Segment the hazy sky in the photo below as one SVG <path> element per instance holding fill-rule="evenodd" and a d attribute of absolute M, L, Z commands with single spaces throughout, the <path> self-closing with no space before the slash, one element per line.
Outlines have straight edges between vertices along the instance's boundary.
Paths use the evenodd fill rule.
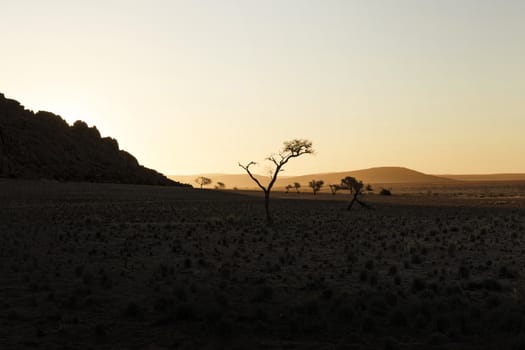
<path fill-rule="evenodd" d="M 121 147 L 135 155 L 141 163 L 170 175 L 203 172 L 240 172 L 237 161 L 259 160 L 279 149 L 283 141 L 294 138 L 310 138 L 318 154 L 293 161 L 287 169 L 287 175 L 347 170 L 386 165 L 400 165 L 431 173 L 525 172 L 525 0 L 360 0 L 306 0 L 210 1 L 21 0 L 1 2 L 0 92 L 23 103 L 28 109 L 53 111 L 70 122 L 80 119 L 97 126 L 103 135 L 117 138 Z"/>

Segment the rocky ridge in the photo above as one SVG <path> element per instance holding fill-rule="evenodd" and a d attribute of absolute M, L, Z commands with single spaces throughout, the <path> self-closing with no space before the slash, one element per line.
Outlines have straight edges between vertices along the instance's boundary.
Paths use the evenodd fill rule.
<path fill-rule="evenodd" d="M 36 113 L 26 109 L 18 101 L 6 98 L 0 92 L 0 177 L 8 178 L 49 179 L 63 181 L 76 181 L 183 186 L 180 182 L 171 180 L 154 170 L 141 166 L 133 155 L 119 148 L 118 141 L 110 137 L 102 137 L 96 126 L 90 127 L 83 121 L 77 121 L 71 126 L 59 116 L 49 112 L 40 111 Z"/>

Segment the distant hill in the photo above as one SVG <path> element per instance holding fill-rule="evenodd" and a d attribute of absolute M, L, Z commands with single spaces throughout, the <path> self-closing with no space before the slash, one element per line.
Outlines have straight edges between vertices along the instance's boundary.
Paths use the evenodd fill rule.
<path fill-rule="evenodd" d="M 400 167 L 375 167 L 373 168 L 352 171 L 329 173 L 313 174 L 289 178 L 283 179 L 277 182 L 285 185 L 291 182 L 298 182 L 302 185 L 307 185 L 312 179 L 319 180 L 323 180 L 327 184 L 339 184 L 341 179 L 347 176 L 351 176 L 368 184 L 438 184 L 455 182 L 453 180 L 426 174 L 406 168 Z"/>
<path fill-rule="evenodd" d="M 352 176 L 362 181 L 367 184 L 441 184 L 454 183 L 456 180 L 426 174 L 402 167 L 376 167 L 374 168 L 343 172 L 325 173 L 321 173 L 298 176 L 279 177 L 275 185 L 278 188 L 282 188 L 288 184 L 298 182 L 304 187 L 308 186 L 308 182 L 312 180 L 323 180 L 326 185 L 331 184 L 339 184 L 341 179 L 347 176 Z M 215 182 L 210 187 L 219 181 L 225 183 L 228 188 L 237 187 L 240 189 L 245 188 L 256 188 L 255 183 L 249 178 L 247 174 L 237 174 L 233 175 L 223 174 L 202 174 L 210 178 Z M 181 176 L 173 175 L 169 177 L 178 181 L 193 183 L 194 179 L 202 175 L 191 175 Z M 268 182 L 268 177 L 258 176 L 263 181 Z"/>
<path fill-rule="evenodd" d="M 516 173 L 514 174 L 489 174 L 467 175 L 438 175 L 438 176 L 455 180 L 462 181 L 484 182 L 497 181 L 525 181 L 525 174 Z"/>
<path fill-rule="evenodd" d="M 77 121 L 71 126 L 59 116 L 49 112 L 40 111 L 36 113 L 25 109 L 18 101 L 7 99 L 0 93 L 0 177 L 18 178 L 51 179 L 63 181 L 81 181 L 138 184 L 163 185 L 182 185 L 151 169 L 141 166 L 133 155 L 119 149 L 117 140 L 109 137 L 102 138 L 96 127 L 89 127 L 85 122 Z"/>

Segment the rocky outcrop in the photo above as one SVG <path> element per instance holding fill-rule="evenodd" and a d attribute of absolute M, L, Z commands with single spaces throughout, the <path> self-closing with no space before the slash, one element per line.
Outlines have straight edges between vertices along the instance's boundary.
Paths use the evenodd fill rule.
<path fill-rule="evenodd" d="M 146 168 L 140 165 L 135 157 L 123 150 L 120 150 L 117 140 L 109 137 L 102 138 L 96 127 L 89 127 L 84 121 L 77 121 L 71 126 L 59 116 L 49 112 L 41 112 L 35 113 L 26 109 L 17 101 L 5 98 L 4 94 L 0 94 L 0 177 L 21 178 L 38 178 L 53 179 L 63 181 L 80 181 L 182 186 L 182 184 L 171 180 L 154 170 Z"/>

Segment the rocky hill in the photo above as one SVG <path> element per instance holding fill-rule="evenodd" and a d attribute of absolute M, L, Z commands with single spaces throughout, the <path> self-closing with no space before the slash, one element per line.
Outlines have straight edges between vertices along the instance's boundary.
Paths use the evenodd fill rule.
<path fill-rule="evenodd" d="M 18 101 L 8 99 L 0 93 L 0 177 L 18 178 L 51 179 L 62 181 L 81 181 L 138 184 L 159 185 L 182 185 L 153 170 L 140 165 L 135 157 L 123 150 L 120 150 L 117 140 L 109 137 L 102 137 L 96 127 L 89 127 L 85 122 L 77 121 L 71 126 L 59 116 L 49 112 L 33 112 L 24 108 Z"/>

